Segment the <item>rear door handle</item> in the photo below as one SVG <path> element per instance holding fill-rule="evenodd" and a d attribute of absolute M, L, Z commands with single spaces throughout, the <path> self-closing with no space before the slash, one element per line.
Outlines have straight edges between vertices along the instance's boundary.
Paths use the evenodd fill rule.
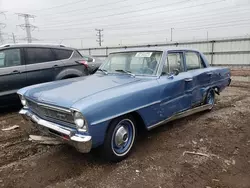
<path fill-rule="evenodd" d="M 213 73 L 212 72 L 208 72 L 207 75 L 212 76 Z"/>
<path fill-rule="evenodd" d="M 60 67 L 58 65 L 54 65 L 53 68 L 55 68 Z"/>
<path fill-rule="evenodd" d="M 194 79 L 190 78 L 186 78 L 185 80 L 186 82 L 190 82 Z"/>
<path fill-rule="evenodd" d="M 10 74 L 20 74 L 21 72 L 17 70 L 15 70 Z"/>

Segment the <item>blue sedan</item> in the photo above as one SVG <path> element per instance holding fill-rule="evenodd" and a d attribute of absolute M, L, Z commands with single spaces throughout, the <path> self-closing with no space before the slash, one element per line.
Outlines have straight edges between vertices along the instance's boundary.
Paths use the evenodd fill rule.
<path fill-rule="evenodd" d="M 87 77 L 76 78 L 31 86 L 23 88 L 18 91 L 23 107 L 20 112 L 26 120 L 31 121 L 40 131 L 45 131 L 62 139 L 73 146 L 79 151 L 83 153 L 87 153 L 93 148 L 101 146 L 103 155 L 109 160 L 114 161 L 120 161 L 127 157 L 131 151 L 135 143 L 138 127 L 144 127 L 149 130 L 173 120 L 206 110 L 211 110 L 215 102 L 215 94 L 218 94 L 231 83 L 229 68 L 211 67 L 203 54 L 196 50 L 182 49 L 158 49 L 146 48 L 137 50 L 111 53 L 95 74 Z"/>

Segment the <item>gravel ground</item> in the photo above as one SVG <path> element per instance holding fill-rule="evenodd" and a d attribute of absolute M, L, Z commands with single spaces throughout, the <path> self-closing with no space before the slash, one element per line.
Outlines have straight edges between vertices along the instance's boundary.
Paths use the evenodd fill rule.
<path fill-rule="evenodd" d="M 231 68 L 231 74 L 234 76 L 250 76 L 250 67 L 246 68 L 243 68 L 245 69 L 239 68 Z"/>
<path fill-rule="evenodd" d="M 46 145 L 41 145 L 28 140 L 29 133 L 36 134 L 35 130 L 31 129 L 29 124 L 25 123 L 15 110 L 5 113 L 0 113 L 0 187 L 30 187 L 34 188 L 47 187 L 103 187 L 107 188 L 132 187 L 201 188 L 250 188 L 250 83 L 234 83 L 218 96 L 215 108 L 210 112 L 205 112 L 193 115 L 189 117 L 166 124 L 149 132 L 141 133 L 134 149 L 129 158 L 119 163 L 113 164 L 105 162 L 95 151 L 88 154 L 81 154 L 75 151 L 75 149 L 65 145 L 50 146 Z M 17 124 L 21 128 L 11 131 L 1 131 L 1 129 Z M 204 156 L 196 155 L 187 152 L 201 152 Z"/>

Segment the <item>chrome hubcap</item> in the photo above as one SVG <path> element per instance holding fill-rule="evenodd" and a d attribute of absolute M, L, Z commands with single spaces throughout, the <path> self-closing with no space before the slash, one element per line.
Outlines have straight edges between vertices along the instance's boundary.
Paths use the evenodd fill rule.
<path fill-rule="evenodd" d="M 128 140 L 128 130 L 123 127 L 125 126 L 122 126 L 116 131 L 115 136 L 115 142 L 116 146 L 119 146 L 117 147 L 124 145 Z"/>

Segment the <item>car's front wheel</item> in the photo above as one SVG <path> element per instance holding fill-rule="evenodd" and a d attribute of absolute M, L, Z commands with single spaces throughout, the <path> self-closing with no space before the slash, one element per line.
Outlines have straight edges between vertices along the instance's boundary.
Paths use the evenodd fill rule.
<path fill-rule="evenodd" d="M 136 136 L 136 123 L 134 119 L 131 115 L 127 115 L 115 119 L 112 121 L 107 132 L 103 146 L 103 151 L 102 149 L 103 154 L 106 159 L 114 162 L 118 162 L 126 158 L 129 154 L 135 142 Z"/>

